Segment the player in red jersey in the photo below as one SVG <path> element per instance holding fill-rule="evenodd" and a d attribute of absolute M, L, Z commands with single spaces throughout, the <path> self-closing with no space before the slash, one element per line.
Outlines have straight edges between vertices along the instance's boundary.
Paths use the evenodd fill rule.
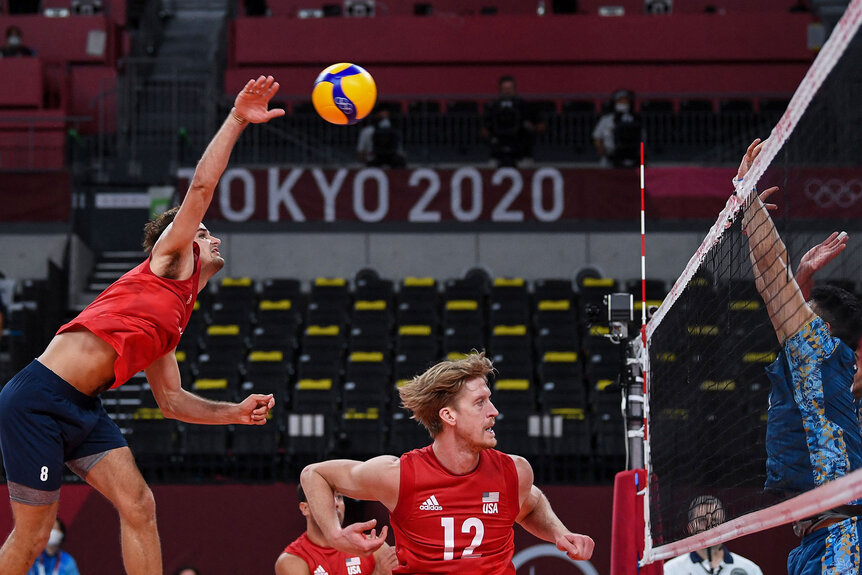
<path fill-rule="evenodd" d="M 430 446 L 397 457 L 381 456 L 365 461 L 335 460 L 312 464 L 303 470 L 301 479 L 312 513 L 331 545 L 347 553 L 366 554 L 378 548 L 385 539 L 387 526 L 376 535 L 375 520 L 341 527 L 334 509 L 333 493 L 337 491 L 354 498 L 377 500 L 389 509 L 399 566 L 394 573 L 474 573 L 478 575 L 514 574 L 513 523 L 517 523 L 539 538 L 554 543 L 572 559 L 590 559 L 594 545 L 592 538 L 570 532 L 554 513 L 545 495 L 533 483 L 533 470 L 523 457 L 504 454 L 493 449 L 497 443 L 493 428 L 498 413 L 491 401 L 486 377 L 493 369 L 491 362 L 480 352 L 458 361 L 442 361 L 398 390 L 403 404 L 425 426 L 434 440 Z M 362 532 L 371 529 L 370 539 Z"/>
<path fill-rule="evenodd" d="M 307 524 L 307 531 L 285 548 L 275 564 L 275 575 L 390 575 L 398 563 L 393 549 L 384 543 L 372 556 L 360 556 L 342 552 L 329 546 L 309 510 L 307 501 L 302 487 L 298 486 L 299 509 L 306 518 Z M 343 521 L 345 509 L 343 497 L 340 493 L 335 493 L 334 504 L 340 525 Z"/>
<path fill-rule="evenodd" d="M 182 389 L 174 350 L 187 323 L 197 294 L 224 264 L 218 241 L 201 222 L 237 139 L 248 123 L 263 123 L 284 114 L 284 110 L 268 110 L 268 103 L 280 86 L 270 77 L 249 81 L 235 100 L 234 108 L 204 152 L 181 206 L 164 214 L 146 227 L 145 247 L 150 253 L 147 260 L 114 283 L 74 320 L 61 328 L 41 355 L 5 385 L 0 393 L 0 442 L 10 495 L 15 527 L 0 550 L 0 574 L 24 575 L 46 543 L 57 512 L 63 462 L 111 501 L 119 512 L 124 565 L 129 575 L 160 575 L 163 571 L 153 495 L 141 475 L 119 429 L 107 415 L 97 395 L 103 390 L 121 385 L 142 368 L 164 416 L 188 422 L 214 424 L 264 424 L 274 401 L 271 395 L 251 395 L 239 404 L 209 401 Z"/>

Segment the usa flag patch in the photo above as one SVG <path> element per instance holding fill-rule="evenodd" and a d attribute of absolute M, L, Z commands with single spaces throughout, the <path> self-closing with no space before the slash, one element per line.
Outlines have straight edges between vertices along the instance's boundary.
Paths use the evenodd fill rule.
<path fill-rule="evenodd" d="M 346 558 L 346 566 L 350 567 L 351 566 L 356 566 L 360 565 L 360 559 L 361 558 L 357 557 Z"/>
<path fill-rule="evenodd" d="M 499 492 L 483 492 L 482 499 L 482 503 L 494 503 L 499 502 Z"/>

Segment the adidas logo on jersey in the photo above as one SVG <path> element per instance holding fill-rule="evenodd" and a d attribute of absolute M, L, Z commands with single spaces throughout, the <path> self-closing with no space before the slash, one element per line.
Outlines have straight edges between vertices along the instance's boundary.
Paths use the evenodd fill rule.
<path fill-rule="evenodd" d="M 439 503 L 436 498 L 437 497 L 433 495 L 418 507 L 420 510 L 431 511 L 442 511 L 443 507 Z"/>
<path fill-rule="evenodd" d="M 329 575 L 327 571 L 320 565 L 318 565 L 313 574 L 314 575 Z"/>

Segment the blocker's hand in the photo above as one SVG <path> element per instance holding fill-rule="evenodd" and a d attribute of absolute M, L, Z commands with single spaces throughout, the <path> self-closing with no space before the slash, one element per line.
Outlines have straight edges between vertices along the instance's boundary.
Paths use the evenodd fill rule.
<path fill-rule="evenodd" d="M 811 248 L 802 258 L 799 266 L 800 270 L 804 268 L 811 275 L 822 269 L 846 248 L 849 237 L 845 232 L 833 232 L 828 238 L 819 244 Z"/>
<path fill-rule="evenodd" d="M 238 423 L 249 425 L 262 425 L 266 423 L 269 411 L 274 407 L 275 403 L 273 395 L 253 394 L 249 396 L 238 405 L 240 411 L 240 415 Z"/>
<path fill-rule="evenodd" d="M 761 151 L 764 142 L 757 138 L 751 143 L 741 161 L 737 174 L 737 179 L 743 179 L 750 169 L 754 161 Z"/>
<path fill-rule="evenodd" d="M 556 545 L 558 549 L 566 553 L 569 558 L 575 560 L 587 560 L 591 558 L 594 547 L 594 542 L 589 536 L 571 533 L 566 533 L 557 538 Z"/>
<path fill-rule="evenodd" d="M 256 80 L 250 80 L 235 99 L 234 112 L 240 119 L 253 123 L 264 123 L 276 117 L 284 116 L 285 110 L 277 108 L 269 110 L 268 105 L 273 96 L 277 93 L 280 84 L 271 76 L 261 76 Z"/>

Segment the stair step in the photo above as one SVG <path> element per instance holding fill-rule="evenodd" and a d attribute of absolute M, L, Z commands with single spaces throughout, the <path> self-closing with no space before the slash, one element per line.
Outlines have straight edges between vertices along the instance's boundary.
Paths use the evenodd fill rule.
<path fill-rule="evenodd" d="M 97 272 L 104 272 L 115 271 L 120 273 L 124 273 L 130 269 L 129 265 L 126 261 L 106 262 L 102 261 L 97 263 L 95 270 Z"/>
<path fill-rule="evenodd" d="M 121 271 L 97 271 L 93 273 L 90 277 L 90 281 L 95 282 L 101 283 L 105 281 L 113 282 L 117 280 L 124 272 L 129 270 Z"/>
<path fill-rule="evenodd" d="M 116 260 L 124 259 L 128 260 L 145 259 L 147 255 L 144 251 L 129 251 L 106 251 L 101 253 L 100 258 L 101 261 Z"/>

